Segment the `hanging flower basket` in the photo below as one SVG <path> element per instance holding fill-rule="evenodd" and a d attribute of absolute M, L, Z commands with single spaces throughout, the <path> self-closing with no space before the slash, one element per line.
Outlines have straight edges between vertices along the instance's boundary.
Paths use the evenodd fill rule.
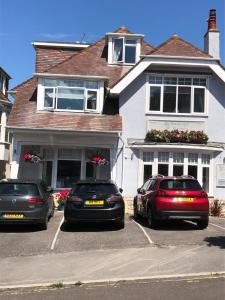
<path fill-rule="evenodd" d="M 93 165 L 97 166 L 106 165 L 108 164 L 108 161 L 104 158 L 100 156 L 96 155 L 95 155 L 91 157 L 90 161 Z"/>
<path fill-rule="evenodd" d="M 25 162 L 36 163 L 40 163 L 41 161 L 41 157 L 36 154 L 30 153 L 25 153 L 23 156 Z"/>

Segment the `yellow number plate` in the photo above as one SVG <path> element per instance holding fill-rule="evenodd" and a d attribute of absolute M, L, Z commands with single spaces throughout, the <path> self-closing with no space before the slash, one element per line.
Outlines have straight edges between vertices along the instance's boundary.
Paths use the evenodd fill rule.
<path fill-rule="evenodd" d="M 24 218 L 24 215 L 22 214 L 4 214 L 3 217 L 7 219 L 20 219 Z"/>
<path fill-rule="evenodd" d="M 193 202 L 194 199 L 192 198 L 174 198 L 174 202 Z"/>
<path fill-rule="evenodd" d="M 85 200 L 85 205 L 90 206 L 100 206 L 104 205 L 104 200 L 87 200 L 86 202 Z"/>

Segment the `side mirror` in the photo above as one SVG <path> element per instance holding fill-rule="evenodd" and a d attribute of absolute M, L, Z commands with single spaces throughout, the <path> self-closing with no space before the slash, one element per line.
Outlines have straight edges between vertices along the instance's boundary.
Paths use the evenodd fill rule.
<path fill-rule="evenodd" d="M 137 191 L 138 194 L 141 194 L 141 188 L 138 188 Z"/>
<path fill-rule="evenodd" d="M 53 192 L 53 188 L 50 186 L 49 185 L 46 189 L 47 192 L 52 193 Z"/>
<path fill-rule="evenodd" d="M 119 188 L 119 192 L 122 193 L 123 191 L 123 189 L 121 188 Z"/>

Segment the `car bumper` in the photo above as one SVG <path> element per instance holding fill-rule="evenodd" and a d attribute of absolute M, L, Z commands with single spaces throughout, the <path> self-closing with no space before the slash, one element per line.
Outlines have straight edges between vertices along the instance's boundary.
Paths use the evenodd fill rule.
<path fill-rule="evenodd" d="M 208 211 L 165 211 L 161 210 L 163 211 L 159 211 L 157 215 L 157 219 L 168 219 L 166 220 L 173 219 L 192 220 L 208 219 L 209 213 Z"/>
<path fill-rule="evenodd" d="M 46 210 L 47 209 L 36 209 L 33 211 L 1 211 L 0 216 L 0 224 L 19 224 L 17 223 L 26 224 L 26 223 L 39 224 L 45 222 L 47 213 Z M 23 218 L 5 218 L 4 216 L 5 214 L 9 214 L 11 215 L 15 214 L 15 215 L 19 214 L 23 215 Z"/>
<path fill-rule="evenodd" d="M 71 223 L 79 221 L 86 221 L 84 222 L 90 221 L 88 222 L 114 221 L 118 222 L 123 220 L 124 218 L 124 207 L 122 206 L 123 207 L 106 208 L 98 209 L 90 208 L 92 209 L 82 208 L 68 209 L 66 206 L 64 212 L 65 221 L 69 223 Z"/>

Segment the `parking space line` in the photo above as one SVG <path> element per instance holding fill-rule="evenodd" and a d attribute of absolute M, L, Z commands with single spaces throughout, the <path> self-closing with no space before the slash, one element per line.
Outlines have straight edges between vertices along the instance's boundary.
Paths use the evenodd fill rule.
<path fill-rule="evenodd" d="M 225 228 L 223 227 L 210 222 L 209 224 L 211 225 L 219 228 L 225 230 Z"/>
<path fill-rule="evenodd" d="M 132 220 L 143 232 L 145 236 L 150 244 L 155 244 L 153 242 L 145 230 L 140 224 L 133 220 Z"/>
<path fill-rule="evenodd" d="M 54 250 L 55 245 L 60 231 L 60 229 L 64 221 L 64 216 L 63 216 L 57 229 L 56 233 L 52 242 L 51 247 L 51 248 L 49 249 Z"/>

